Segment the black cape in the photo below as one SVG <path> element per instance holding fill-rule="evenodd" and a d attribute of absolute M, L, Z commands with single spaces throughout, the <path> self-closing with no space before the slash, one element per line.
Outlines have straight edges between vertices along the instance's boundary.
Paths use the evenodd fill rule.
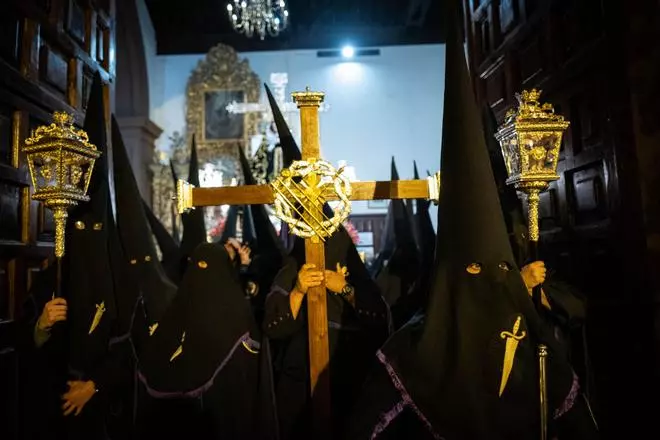
<path fill-rule="evenodd" d="M 142 434 L 147 438 L 157 438 L 164 433 L 181 432 L 186 436 L 197 435 L 201 438 L 226 438 L 265 439 L 276 438 L 277 430 L 273 401 L 269 354 L 267 344 L 262 347 L 260 334 L 239 280 L 227 253 L 222 244 L 202 244 L 194 252 L 176 298 L 144 349 L 141 361 L 139 377 L 148 394 L 154 399 L 165 400 L 164 404 L 153 406 L 152 422 Z M 163 420 L 163 414 L 171 414 L 170 420 Z"/>

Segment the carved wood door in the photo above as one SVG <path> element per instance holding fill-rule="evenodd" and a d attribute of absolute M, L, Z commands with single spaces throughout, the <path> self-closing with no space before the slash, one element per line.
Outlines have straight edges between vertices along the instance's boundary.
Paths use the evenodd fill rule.
<path fill-rule="evenodd" d="M 644 286 L 643 233 L 640 199 L 630 129 L 630 112 L 622 44 L 623 11 L 612 4 L 598 0 L 581 0 L 577 2 L 542 0 L 463 0 L 470 65 L 476 93 L 481 105 L 490 104 L 501 122 L 507 108 L 514 106 L 514 93 L 534 87 L 543 89 L 542 101 L 554 104 L 556 111 L 572 122 L 565 135 L 559 165 L 560 180 L 541 196 L 541 255 L 558 276 L 580 288 L 588 298 L 587 338 L 594 372 L 597 410 L 604 438 L 634 438 L 633 431 L 644 428 L 627 424 L 626 420 L 644 420 L 643 411 L 630 403 L 636 401 L 635 389 L 643 393 L 644 381 L 652 377 L 651 318 Z"/>
<path fill-rule="evenodd" d="M 78 123 L 82 124 L 86 99 L 93 73 L 98 70 L 106 83 L 106 100 L 108 113 L 114 86 L 114 29 L 115 11 L 114 0 L 7 0 L 2 3 L 0 14 L 0 439 L 15 439 L 19 436 L 18 397 L 20 393 L 17 366 L 17 356 L 13 346 L 13 320 L 18 319 L 31 281 L 53 252 L 53 215 L 41 205 L 30 200 L 30 178 L 24 158 L 20 151 L 23 142 L 33 128 L 51 121 L 51 113 L 56 110 L 64 110 L 75 114 Z"/>

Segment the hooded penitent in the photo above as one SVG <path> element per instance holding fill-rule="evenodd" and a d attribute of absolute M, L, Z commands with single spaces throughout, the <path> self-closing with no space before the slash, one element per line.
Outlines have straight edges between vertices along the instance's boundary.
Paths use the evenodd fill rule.
<path fill-rule="evenodd" d="M 161 264 L 166 274 L 171 281 L 177 285 L 180 280 L 180 275 L 181 259 L 180 248 L 173 237 L 145 202 L 143 202 L 144 211 L 147 216 L 151 230 L 155 238 L 161 254 Z"/>
<path fill-rule="evenodd" d="M 188 258 L 199 244 L 207 242 L 207 234 L 204 219 L 204 212 L 202 208 L 196 208 L 181 215 L 182 218 L 183 232 L 180 249 L 182 257 L 182 275 L 187 265 Z M 199 168 L 195 138 L 193 134 L 191 146 L 188 181 L 196 187 L 200 187 L 199 176 Z"/>
<path fill-rule="evenodd" d="M 176 293 L 176 287 L 167 277 L 158 259 L 144 207 L 117 122 L 113 117 L 112 124 L 112 132 L 114 159 L 115 190 L 117 210 L 117 224 L 125 256 L 134 270 L 133 275 L 139 283 L 149 325 L 157 323 L 164 313 Z"/>
<path fill-rule="evenodd" d="M 215 438 L 266 438 L 278 430 L 271 425 L 273 412 L 270 379 L 260 376 L 261 357 L 258 330 L 238 276 L 223 245 L 206 243 L 197 247 L 192 256 L 177 296 L 155 332 L 141 359 L 140 379 L 151 396 L 157 399 L 186 399 L 203 398 L 204 404 L 197 409 L 214 426 Z M 264 405 L 261 392 L 270 397 Z M 187 423 L 179 417 L 177 423 Z"/>
<path fill-rule="evenodd" d="M 447 61 L 442 159 L 442 177 L 439 207 L 435 274 L 425 319 L 412 322 L 393 335 L 378 354 L 379 362 L 359 404 L 363 412 L 357 416 L 353 438 L 377 438 L 391 427 L 395 429 L 399 417 L 413 418 L 428 438 L 461 439 L 529 439 L 540 435 L 540 409 L 537 348 L 542 343 L 548 347 L 547 369 L 549 418 L 554 421 L 564 418 L 574 405 L 577 391 L 575 376 L 553 334 L 539 317 L 523 283 L 511 250 L 484 139 L 479 112 L 473 94 L 462 45 L 457 34 L 455 16 L 452 10 L 449 36 L 447 40 Z M 389 395 L 385 396 L 385 382 L 389 385 Z"/>
<path fill-rule="evenodd" d="M 347 268 L 347 283 L 354 287 L 355 302 L 354 306 L 335 294 L 327 293 L 327 310 L 329 334 L 331 400 L 333 407 L 333 435 L 339 435 L 343 429 L 345 421 L 376 351 L 384 341 L 389 331 L 389 321 L 387 307 L 377 287 L 371 278 L 347 232 L 342 229 L 325 241 L 325 262 L 327 270 L 336 270 L 338 264 Z M 278 395 L 282 431 L 285 438 L 306 439 L 310 435 L 304 419 L 309 391 L 308 347 L 306 305 L 304 302 L 296 319 L 292 317 L 288 296 L 295 284 L 298 272 L 305 260 L 304 240 L 296 238 L 292 251 L 275 279 L 271 293 L 266 302 L 266 314 L 264 328 L 268 336 L 280 343 L 279 359 L 274 368 L 279 376 Z"/>
<path fill-rule="evenodd" d="M 109 228 L 113 227 L 110 199 L 107 137 L 102 82 L 98 73 L 94 79 L 89 98 L 84 127 L 92 143 L 96 145 L 101 154 L 96 161 L 88 190 L 90 201 L 86 203 L 81 203 L 70 213 L 67 225 L 67 252 L 64 259 L 64 278 L 63 291 L 67 299 L 69 310 L 67 323 L 69 327 L 70 347 L 69 367 L 80 376 L 88 378 L 101 363 L 107 352 L 109 340 L 112 334 L 116 312 L 113 278 L 108 250 Z"/>

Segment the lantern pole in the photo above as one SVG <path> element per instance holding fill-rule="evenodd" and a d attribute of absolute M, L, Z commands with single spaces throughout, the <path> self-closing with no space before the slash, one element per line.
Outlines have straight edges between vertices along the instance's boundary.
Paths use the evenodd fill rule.
<path fill-rule="evenodd" d="M 508 173 L 507 184 L 514 186 L 517 191 L 526 194 L 528 203 L 528 229 L 530 254 L 534 260 L 539 260 L 539 211 L 540 193 L 546 190 L 551 182 L 558 180 L 557 167 L 563 133 L 570 125 L 562 116 L 554 114 L 553 105 L 546 103 L 541 105 L 539 99 L 542 91 L 533 89 L 516 95 L 518 102 L 518 108 L 509 110 L 506 115 L 504 123 L 498 130 L 495 136 L 501 147 Z M 540 344 L 537 348 L 539 367 L 539 390 L 540 402 L 541 440 L 547 440 L 548 413 L 546 367 L 548 352 L 547 346 Z M 533 300 L 538 310 L 542 313 L 542 286 L 537 286 L 533 292 Z"/>
<path fill-rule="evenodd" d="M 94 145 L 90 143 L 86 131 L 75 128 L 73 116 L 63 112 L 54 112 L 52 124 L 38 127 L 25 142 L 24 149 L 34 190 L 32 200 L 43 202 L 45 206 L 53 211 L 55 226 L 55 250 L 57 278 L 54 295 L 60 298 L 62 281 L 62 258 L 65 252 L 65 236 L 68 211 L 79 203 L 90 201 L 87 193 L 95 161 L 101 154 Z"/>

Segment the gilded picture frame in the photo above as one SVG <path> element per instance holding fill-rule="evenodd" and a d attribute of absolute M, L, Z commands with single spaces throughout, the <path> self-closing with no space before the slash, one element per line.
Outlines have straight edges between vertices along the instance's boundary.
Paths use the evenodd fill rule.
<path fill-rule="evenodd" d="M 232 102 L 258 102 L 260 93 L 260 79 L 251 69 L 247 60 L 239 58 L 238 54 L 229 46 L 219 44 L 211 49 L 194 70 L 188 80 L 186 96 L 186 143 L 190 145 L 193 134 L 195 136 L 200 164 L 217 161 L 225 157 L 237 158 L 237 145 L 246 151 L 252 136 L 256 134 L 261 117 L 260 113 L 229 114 L 225 107 Z"/>

